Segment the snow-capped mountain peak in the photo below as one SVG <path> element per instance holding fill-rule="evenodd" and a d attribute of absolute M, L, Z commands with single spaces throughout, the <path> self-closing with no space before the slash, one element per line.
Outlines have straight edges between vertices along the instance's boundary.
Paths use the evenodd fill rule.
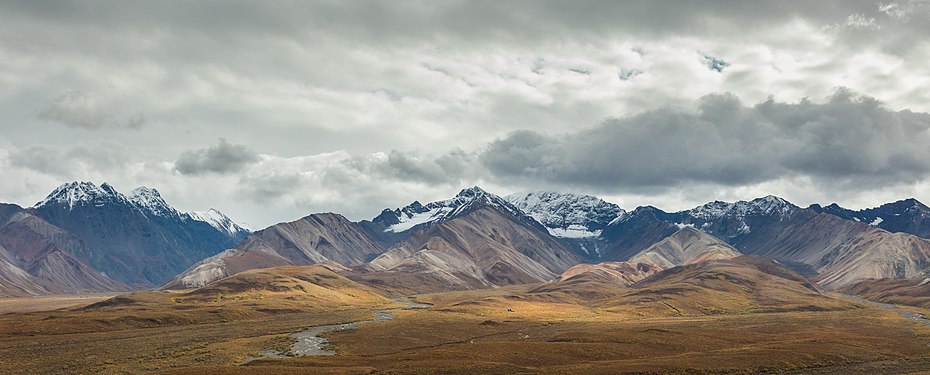
<path fill-rule="evenodd" d="M 461 190 L 454 198 L 433 202 L 423 205 L 417 200 L 404 207 L 395 209 L 386 209 L 372 221 L 383 223 L 386 227 L 385 232 L 400 233 L 418 227 L 446 221 L 459 216 L 482 204 L 497 207 L 518 217 L 526 217 L 524 213 L 501 197 L 487 192 L 479 187 L 475 186 Z"/>
<path fill-rule="evenodd" d="M 771 195 L 754 199 L 750 201 L 739 201 L 732 203 L 717 201 L 711 202 L 688 211 L 687 212 L 691 217 L 704 220 L 711 220 L 723 217 L 733 217 L 740 218 L 752 215 L 770 216 L 777 215 L 788 215 L 800 209 L 800 208 L 781 198 Z"/>
<path fill-rule="evenodd" d="M 518 193 L 507 196 L 506 200 L 544 225 L 553 236 L 565 238 L 578 238 L 597 237 L 602 229 L 610 223 L 626 213 L 623 209 L 616 205 L 593 196 L 586 195 L 540 191 L 536 192 Z"/>
<path fill-rule="evenodd" d="M 239 233 L 246 232 L 247 230 L 237 224 L 224 214 L 215 209 L 212 208 L 206 211 L 195 211 L 188 214 L 191 219 L 209 224 L 220 231 L 231 235 L 235 235 Z"/>
<path fill-rule="evenodd" d="M 82 181 L 76 181 L 60 185 L 54 190 L 44 199 L 33 206 L 36 208 L 52 205 L 58 205 L 67 206 L 69 210 L 79 205 L 92 204 L 97 206 L 101 206 L 109 202 L 119 201 L 120 202 L 126 202 L 127 198 L 115 190 L 112 186 L 107 183 L 98 186 L 92 182 Z"/>
<path fill-rule="evenodd" d="M 129 199 L 133 203 L 145 213 L 165 217 L 179 217 L 180 213 L 172 207 L 164 200 L 156 189 L 142 186 L 133 190 Z"/>
<path fill-rule="evenodd" d="M 178 211 L 165 201 L 157 189 L 142 186 L 134 189 L 128 197 L 119 192 L 110 184 L 104 183 L 99 186 L 92 182 L 82 181 L 76 181 L 63 184 L 54 190 L 43 200 L 37 203 L 34 208 L 54 208 L 59 209 L 63 207 L 72 212 L 76 207 L 93 206 L 99 209 L 111 205 L 121 206 L 133 211 L 137 211 L 149 218 L 160 218 L 182 222 L 190 220 L 205 222 L 219 231 L 234 237 L 240 236 L 248 231 L 217 210 L 213 209 L 206 211 L 187 213 Z"/>

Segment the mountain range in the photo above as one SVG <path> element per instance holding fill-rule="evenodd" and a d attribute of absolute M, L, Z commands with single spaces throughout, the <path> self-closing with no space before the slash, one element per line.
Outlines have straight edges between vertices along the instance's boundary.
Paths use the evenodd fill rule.
<path fill-rule="evenodd" d="M 170 206 L 155 189 L 140 187 L 126 197 L 107 184 L 73 183 L 62 185 L 32 209 L 4 206 L 0 230 L 0 275 L 6 294 L 36 294 L 152 288 L 182 289 L 199 287 L 251 269 L 327 263 L 349 278 L 399 294 L 497 287 L 518 284 L 578 283 L 587 280 L 607 280 L 627 286 L 668 269 L 747 255 L 768 258 L 827 288 L 841 288 L 872 279 L 913 279 L 925 277 L 930 269 L 930 242 L 927 238 L 928 208 L 912 198 L 857 212 L 835 205 L 802 208 L 775 196 L 731 203 L 716 201 L 685 211 L 667 212 L 649 205 L 629 211 L 593 196 L 548 192 L 530 192 L 500 197 L 476 187 L 464 189 L 450 199 L 384 210 L 371 220 L 352 221 L 336 213 L 318 213 L 250 233 L 216 210 L 183 214 Z M 37 263 L 24 246 L 30 233 L 56 245 L 42 251 L 57 255 Z M 21 224 L 24 216 L 32 225 Z"/>
<path fill-rule="evenodd" d="M 4 204 L 0 220 L 0 259 L 4 282 L 0 294 L 21 295 L 128 290 L 153 287 L 164 283 L 196 262 L 234 245 L 250 233 L 216 210 L 190 213 L 180 212 L 169 205 L 156 189 L 139 187 L 126 196 L 107 183 L 99 185 L 89 182 L 72 182 L 60 186 L 31 208 Z"/>
<path fill-rule="evenodd" d="M 419 288 L 454 289 L 484 287 L 546 281 L 580 261 L 561 241 L 550 235 L 542 225 L 502 198 L 474 186 L 462 191 L 451 199 L 423 204 L 416 202 L 399 209 L 387 209 L 371 221 L 352 222 L 340 215 L 331 213 L 314 214 L 293 222 L 278 224 L 257 232 L 234 248 L 198 263 L 168 284 L 169 288 L 197 287 L 246 269 L 287 265 L 303 265 L 327 262 L 335 262 L 351 267 L 365 278 L 395 279 L 414 275 Z"/>

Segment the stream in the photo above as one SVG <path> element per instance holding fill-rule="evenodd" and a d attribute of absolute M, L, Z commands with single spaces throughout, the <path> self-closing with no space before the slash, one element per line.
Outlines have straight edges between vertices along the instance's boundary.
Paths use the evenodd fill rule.
<path fill-rule="evenodd" d="M 400 310 L 430 308 L 431 304 L 417 302 L 412 299 L 417 296 L 407 296 L 391 299 L 396 302 L 405 303 L 406 306 L 375 311 L 375 319 L 338 324 L 314 326 L 290 335 L 295 341 L 288 352 L 283 352 L 275 350 L 261 350 L 257 356 L 245 358 L 239 365 L 248 363 L 259 359 L 310 356 L 322 356 L 335 355 L 337 351 L 324 349 L 329 340 L 318 336 L 323 333 L 333 331 L 354 330 L 363 324 L 394 319 L 395 317 L 390 311 Z"/>
<path fill-rule="evenodd" d="M 894 305 L 886 303 L 878 302 L 850 295 L 843 294 L 842 297 L 851 301 L 869 304 L 885 309 L 894 311 L 906 319 L 924 324 L 930 326 L 930 319 L 927 319 L 925 315 L 917 312 L 901 309 Z"/>

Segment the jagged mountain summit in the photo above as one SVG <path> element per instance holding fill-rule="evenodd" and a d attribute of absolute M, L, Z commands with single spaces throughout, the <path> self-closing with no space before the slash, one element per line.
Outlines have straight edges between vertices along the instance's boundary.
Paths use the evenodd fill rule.
<path fill-rule="evenodd" d="M 33 207 L 38 216 L 83 241 L 86 245 L 76 256 L 98 270 L 117 280 L 142 287 L 162 284 L 197 261 L 233 246 L 249 233 L 218 212 L 210 216 L 180 212 L 168 204 L 156 189 L 141 187 L 133 190 L 129 196 L 120 193 L 110 184 L 104 183 L 99 186 L 91 182 L 72 182 L 61 185 Z"/>
<path fill-rule="evenodd" d="M 112 186 L 106 182 L 99 186 L 91 182 L 79 181 L 62 184 L 54 190 L 44 199 L 33 206 L 33 208 L 38 209 L 48 206 L 57 207 L 66 207 L 74 210 L 76 206 L 91 205 L 99 207 L 111 203 L 117 203 L 130 204 L 128 198 L 115 190 Z"/>
<path fill-rule="evenodd" d="M 604 228 L 612 221 L 625 214 L 627 212 L 615 204 L 607 202 L 597 197 L 586 195 L 550 192 L 529 192 L 509 195 L 505 199 L 544 225 L 552 235 L 562 238 L 574 238 L 597 237 Z"/>
<path fill-rule="evenodd" d="M 488 205 L 496 207 L 508 212 L 521 220 L 535 221 L 505 199 L 475 186 L 461 190 L 454 198 L 432 202 L 424 205 L 417 200 L 404 207 L 395 209 L 386 209 L 371 222 L 383 226 L 385 232 L 398 233 L 408 232 L 423 228 L 430 225 L 445 222 L 466 214 L 483 205 Z"/>
<path fill-rule="evenodd" d="M 155 189 L 142 186 L 132 190 L 131 195 L 127 198 L 148 216 L 155 216 L 177 218 L 181 218 L 182 214 L 168 204 L 161 196 L 159 192 Z"/>
<path fill-rule="evenodd" d="M 781 198 L 770 195 L 748 201 L 739 201 L 732 203 L 716 201 L 685 211 L 675 214 L 680 217 L 678 224 L 695 226 L 723 238 L 732 238 L 749 233 L 752 229 L 752 224 L 763 224 L 767 221 L 772 220 L 782 221 L 790 219 L 800 208 Z"/>
<path fill-rule="evenodd" d="M 716 201 L 685 211 L 690 217 L 708 221 L 718 219 L 723 217 L 740 218 L 744 218 L 748 216 L 785 216 L 797 211 L 800 208 L 782 198 L 771 195 L 763 197 L 754 199 L 750 201 L 739 201 L 731 203 L 720 201 Z"/>
<path fill-rule="evenodd" d="M 878 207 L 859 210 L 852 210 L 844 208 L 835 203 L 826 206 L 812 205 L 808 208 L 816 211 L 831 214 L 846 219 L 864 223 L 884 229 L 890 232 L 900 232 L 909 233 L 924 238 L 930 238 L 930 207 L 913 198 L 884 204 Z"/>
<path fill-rule="evenodd" d="M 537 192 L 519 193 L 510 195 L 505 198 L 515 206 L 522 210 L 546 227 L 550 234 L 561 239 L 568 246 L 575 250 L 578 255 L 592 261 L 600 260 L 603 256 L 604 241 L 600 240 L 601 233 L 609 224 L 627 214 L 625 210 L 614 204 L 593 196 L 567 193 L 547 192 Z"/>

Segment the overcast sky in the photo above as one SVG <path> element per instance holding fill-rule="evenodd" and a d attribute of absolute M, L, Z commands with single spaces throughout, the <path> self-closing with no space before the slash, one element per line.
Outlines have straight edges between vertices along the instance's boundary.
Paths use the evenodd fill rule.
<path fill-rule="evenodd" d="M 372 218 L 383 208 L 450 197 L 463 187 L 477 185 L 499 194 L 535 189 L 595 194 L 629 209 L 648 203 L 668 210 L 685 209 L 716 199 L 731 201 L 775 194 L 801 205 L 836 202 L 856 209 L 908 197 L 930 200 L 930 1 L 626 1 L 254 1 L 63 2 L 3 1 L 0 7 L 0 200 L 30 206 L 61 184 L 72 180 L 107 181 L 125 193 L 140 185 L 158 188 L 169 202 L 182 210 L 218 209 L 255 229 L 321 211 L 341 212 L 352 219 Z"/>

